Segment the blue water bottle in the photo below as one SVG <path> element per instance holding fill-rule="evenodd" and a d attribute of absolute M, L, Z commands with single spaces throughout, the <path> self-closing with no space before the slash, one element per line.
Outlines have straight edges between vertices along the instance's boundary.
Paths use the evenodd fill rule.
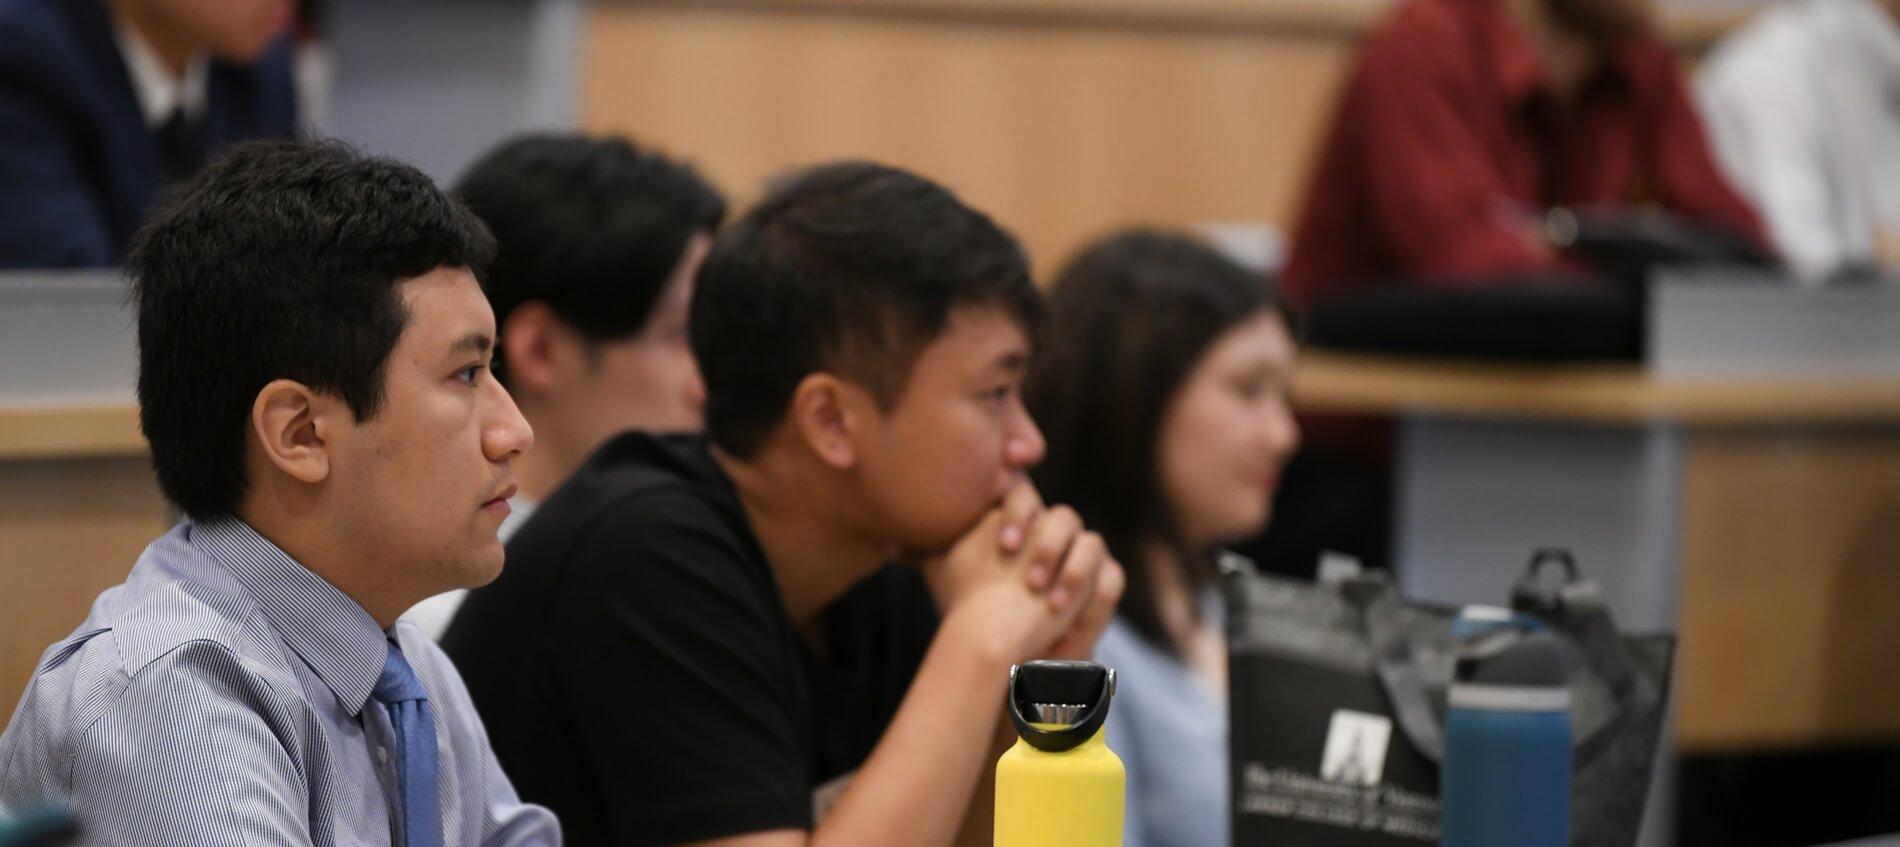
<path fill-rule="evenodd" d="M 0 847 L 55 847 L 72 843 L 80 833 L 79 827 L 69 812 L 59 807 L 44 807 L 9 821 L 0 810 Z"/>
<path fill-rule="evenodd" d="M 1445 847 L 1565 847 L 1569 844 L 1572 756 L 1570 697 L 1563 653 L 1557 639 L 1534 620 L 1502 609 L 1471 607 L 1464 611 L 1453 627 L 1459 646 L 1455 676 L 1449 692 L 1441 791 L 1441 844 Z"/>

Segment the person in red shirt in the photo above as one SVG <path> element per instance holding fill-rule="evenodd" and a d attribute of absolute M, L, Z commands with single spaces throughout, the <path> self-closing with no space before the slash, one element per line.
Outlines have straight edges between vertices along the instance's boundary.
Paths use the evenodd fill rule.
<path fill-rule="evenodd" d="M 1367 40 L 1346 88 L 1313 180 L 1282 280 L 1286 300 L 1299 309 L 1322 297 L 1382 285 L 1414 285 L 1442 290 L 1526 282 L 1582 269 L 1545 238 L 1544 218 L 1553 207 L 1593 213 L 1659 208 L 1695 225 L 1726 229 L 1759 245 L 1766 243 L 1757 215 L 1722 178 L 1672 52 L 1655 34 L 1650 0 L 1406 0 Z M 1392 508 L 1391 430 L 1383 419 L 1307 414 L 1299 416 L 1307 443 L 1286 468 L 1268 533 L 1238 548 L 1272 571 L 1310 577 L 1320 550 L 1341 551 L 1379 568 L 1387 566 Z"/>
<path fill-rule="evenodd" d="M 1554 206 L 1587 210 L 1660 208 L 1697 224 L 1715 226 L 1766 244 L 1757 215 L 1721 177 L 1674 56 L 1654 33 L 1650 0 L 1408 0 L 1368 39 L 1348 85 L 1310 192 L 1284 277 L 1290 299 L 1303 306 L 1321 295 L 1395 278 L 1427 286 L 1471 286 L 1529 277 L 1561 267 L 1563 260 L 1542 235 L 1544 214 Z"/>

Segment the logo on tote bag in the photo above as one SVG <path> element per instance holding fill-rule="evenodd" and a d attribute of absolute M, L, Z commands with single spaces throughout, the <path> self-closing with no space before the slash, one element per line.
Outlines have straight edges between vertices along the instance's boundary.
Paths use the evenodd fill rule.
<path fill-rule="evenodd" d="M 1332 713 L 1319 771 L 1320 777 L 1327 781 L 1368 787 L 1380 784 L 1392 730 L 1392 720 L 1383 716 L 1343 709 Z"/>

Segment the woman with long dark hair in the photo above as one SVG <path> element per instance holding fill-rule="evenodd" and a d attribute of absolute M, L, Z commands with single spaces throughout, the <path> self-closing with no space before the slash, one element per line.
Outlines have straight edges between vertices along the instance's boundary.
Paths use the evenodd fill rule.
<path fill-rule="evenodd" d="M 1299 441 L 1285 394 L 1295 348 L 1267 280 L 1236 265 L 1198 240 L 1166 232 L 1135 230 L 1113 235 L 1087 249 L 1062 272 L 1052 292 L 1050 332 L 1029 387 L 1030 410 L 1048 438 L 1048 456 L 1033 475 L 1045 499 L 1074 506 L 1086 524 L 1102 534 L 1129 578 L 1117 617 L 1097 647 L 1097 659 L 1118 669 L 1121 684 L 1108 726 L 1109 742 L 1128 766 L 1128 847 L 1225 847 L 1229 831 L 1225 653 L 1213 556 L 1220 545 L 1254 536 L 1265 526 L 1280 470 Z"/>

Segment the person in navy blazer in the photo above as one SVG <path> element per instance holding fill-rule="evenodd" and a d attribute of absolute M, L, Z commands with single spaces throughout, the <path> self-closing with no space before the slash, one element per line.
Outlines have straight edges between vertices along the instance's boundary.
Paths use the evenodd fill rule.
<path fill-rule="evenodd" d="M 296 106 L 288 37 L 293 0 L 0 0 L 0 177 L 0 268 L 45 268 L 119 265 L 132 235 L 166 182 L 186 176 L 220 147 L 248 138 L 292 138 L 296 133 Z"/>

